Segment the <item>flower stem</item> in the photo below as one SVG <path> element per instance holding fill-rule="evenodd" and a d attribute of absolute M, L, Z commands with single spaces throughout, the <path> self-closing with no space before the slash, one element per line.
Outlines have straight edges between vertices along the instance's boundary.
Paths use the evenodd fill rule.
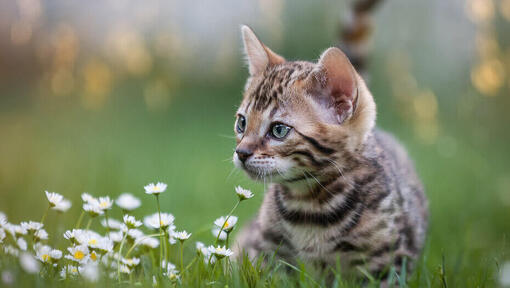
<path fill-rule="evenodd" d="M 242 201 L 239 199 L 227 216 L 224 222 L 220 228 L 217 236 L 215 242 L 215 246 L 218 244 L 219 238 L 223 229 L 223 228 L 228 221 L 231 216 L 240 203 Z M 213 255 L 211 254 L 209 258 L 208 263 L 210 266 L 212 258 Z M 228 238 L 228 233 L 227 235 L 227 240 Z M 227 244 L 228 246 L 228 243 Z"/>
<path fill-rule="evenodd" d="M 90 218 L 88 221 L 86 228 L 88 231 L 92 223 L 92 219 L 94 218 Z"/>
<path fill-rule="evenodd" d="M 42 217 L 40 222 L 43 224 L 44 224 L 44 222 L 48 213 L 49 209 L 50 211 L 51 205 L 49 205 Z"/>
<path fill-rule="evenodd" d="M 181 269 L 181 274 L 184 270 L 183 259 L 183 247 L 184 243 L 183 241 L 179 241 L 181 242 L 180 249 L 181 247 L 180 251 Z"/>
<path fill-rule="evenodd" d="M 238 200 L 238 201 L 234 206 L 233 208 L 229 213 L 225 219 L 224 223 L 223 223 L 221 228 L 220 226 L 220 231 L 219 231 L 215 241 L 215 245 L 217 245 L 222 231 L 223 231 L 223 228 L 228 221 L 229 219 L 232 215 L 235 210 L 238 206 L 240 204 L 241 200 Z"/>
<path fill-rule="evenodd" d="M 127 237 L 129 229 L 128 231 L 126 231 L 124 236 L 122 240 L 120 245 L 118 258 L 117 261 L 117 267 L 118 271 L 117 271 L 119 283 L 121 283 L 120 268 L 120 260 L 122 256 L 122 252 L 123 246 Z"/>
<path fill-rule="evenodd" d="M 166 239 L 166 233 L 163 234 L 163 230 L 161 226 L 161 216 L 159 199 L 159 195 L 157 194 L 155 194 L 157 203 L 157 207 L 159 219 L 159 231 L 161 235 L 162 233 L 165 237 Z M 161 275 L 163 271 L 162 269 L 163 253 L 163 244 L 165 244 L 165 246 L 166 248 L 166 243 L 164 243 L 164 242 L 163 236 L 160 236 L 160 271 Z"/>
<path fill-rule="evenodd" d="M 143 237 L 142 237 L 133 244 L 133 245 L 128 251 L 125 256 L 127 258 L 134 248 L 136 248 L 144 239 L 157 236 L 161 236 L 161 234 L 157 233 L 158 234 L 153 234 L 147 235 Z"/>
<path fill-rule="evenodd" d="M 82 211 L 78 220 L 75 226 L 75 229 L 79 229 L 79 228 L 81 225 L 81 223 L 85 214 L 85 211 Z"/>
<path fill-rule="evenodd" d="M 109 239 L 110 235 L 109 220 L 107 212 L 107 210 L 104 211 L 106 223 L 106 228 L 108 236 Z"/>

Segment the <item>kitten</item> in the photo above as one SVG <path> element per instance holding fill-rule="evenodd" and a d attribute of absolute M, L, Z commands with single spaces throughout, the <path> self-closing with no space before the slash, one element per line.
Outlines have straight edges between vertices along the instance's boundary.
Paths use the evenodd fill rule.
<path fill-rule="evenodd" d="M 376 109 L 374 100 L 365 83 L 339 48 L 328 48 L 316 63 L 286 60 L 261 43 L 250 28 L 243 26 L 242 33 L 250 74 L 245 87 L 244 97 L 238 110 L 235 125 L 237 144 L 233 159 L 236 166 L 245 171 L 251 178 L 269 182 L 261 208 L 255 220 L 239 234 L 234 248 L 239 257 L 246 253 L 252 259 L 262 254 L 273 255 L 292 261 L 298 259 L 324 268 L 335 267 L 338 258 L 344 271 L 354 270 L 359 265 L 376 277 L 385 278 L 392 266 L 399 272 L 405 260 L 407 270 L 411 269 L 423 246 L 427 228 L 428 210 L 423 188 L 404 149 L 392 136 L 375 128 Z"/>

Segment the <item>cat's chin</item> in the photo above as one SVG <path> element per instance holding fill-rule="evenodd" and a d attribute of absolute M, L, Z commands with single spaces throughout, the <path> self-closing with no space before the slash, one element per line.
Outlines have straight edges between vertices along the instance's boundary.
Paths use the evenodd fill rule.
<path fill-rule="evenodd" d="M 284 178 L 278 173 L 275 171 L 268 171 L 257 169 L 251 169 L 248 167 L 238 167 L 242 170 L 249 176 L 252 180 L 265 183 L 281 183 L 285 182 Z"/>

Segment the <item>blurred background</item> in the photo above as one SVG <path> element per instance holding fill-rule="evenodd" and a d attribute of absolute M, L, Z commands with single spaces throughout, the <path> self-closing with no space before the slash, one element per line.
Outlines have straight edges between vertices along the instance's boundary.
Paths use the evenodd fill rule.
<path fill-rule="evenodd" d="M 227 213 L 235 202 L 234 186 L 239 185 L 252 189 L 257 197 L 243 203 L 236 213 L 242 222 L 248 221 L 257 210 L 263 196 L 263 186 L 249 180 L 232 166 L 234 113 L 241 97 L 247 70 L 242 60 L 239 26 L 249 24 L 267 45 L 288 59 L 316 60 L 322 51 L 337 44 L 339 30 L 350 1 L 286 1 L 282 0 L 226 1 L 109 0 L 99 1 L 54 0 L 0 1 L 0 208 L 12 222 L 40 218 L 46 208 L 44 189 L 61 193 L 73 201 L 73 208 L 62 217 L 53 213 L 49 217 L 48 233 L 58 242 L 62 232 L 74 224 L 80 212 L 82 192 L 113 197 L 128 191 L 143 199 L 144 205 L 134 214 L 139 217 L 156 210 L 154 200 L 143 193 L 143 186 L 152 181 L 165 181 L 170 187 L 162 197 L 162 209 L 175 215 L 177 228 L 193 232 L 196 239 L 213 240 L 209 229 L 216 218 Z M 431 223 L 424 263 L 432 271 L 437 270 L 444 256 L 447 274 L 452 283 L 498 277 L 498 266 L 510 259 L 508 238 L 510 230 L 510 94 L 510 0 L 387 0 L 377 9 L 369 70 L 370 86 L 378 106 L 378 125 L 396 135 L 407 147 L 425 184 L 430 201 Z"/>

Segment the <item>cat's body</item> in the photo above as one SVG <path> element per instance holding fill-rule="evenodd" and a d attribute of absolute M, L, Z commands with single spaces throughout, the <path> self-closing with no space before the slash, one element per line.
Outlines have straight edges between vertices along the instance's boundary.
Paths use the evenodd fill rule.
<path fill-rule="evenodd" d="M 275 253 L 291 262 L 296 259 L 314 263 L 323 268 L 334 267 L 339 259 L 344 271 L 362 266 L 377 277 L 386 275 L 392 265 L 399 271 L 405 257 L 408 269 L 412 267 L 423 246 L 427 228 L 427 203 L 422 186 L 414 171 L 413 165 L 403 147 L 388 134 L 375 129 L 375 103 L 368 88 L 342 52 L 333 47 L 323 53 L 318 63 L 286 61 L 263 45 L 248 27 L 243 27 L 243 37 L 251 75 L 246 84 L 244 98 L 237 114 L 236 131 L 238 144 L 233 162 L 253 178 L 270 182 L 262 206 L 255 220 L 241 232 L 234 248 L 239 256 L 246 252 L 251 259 L 262 254 L 271 255 Z"/>
<path fill-rule="evenodd" d="M 277 255 L 291 262 L 297 258 L 305 262 L 312 261 L 317 265 L 334 267 L 339 259 L 344 269 L 363 266 L 376 277 L 384 277 L 391 265 L 401 268 L 403 257 L 407 257 L 407 263 L 411 263 L 419 254 L 424 241 L 427 225 L 427 209 L 422 187 L 404 150 L 393 138 L 384 132 L 376 131 L 369 137 L 367 145 L 359 154 L 353 155 L 349 168 L 342 169 L 341 174 L 321 183 L 322 187 L 311 177 L 306 180 L 311 188 L 308 194 L 294 194 L 291 188 L 284 184 L 271 184 L 266 191 L 263 203 L 255 220 L 238 236 L 238 244 L 250 258 L 255 258 L 262 253 L 270 255 L 277 251 Z"/>

